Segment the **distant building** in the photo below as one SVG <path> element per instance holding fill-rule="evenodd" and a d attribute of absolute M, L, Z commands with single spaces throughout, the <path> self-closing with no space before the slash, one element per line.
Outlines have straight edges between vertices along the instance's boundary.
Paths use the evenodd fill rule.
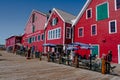
<path fill-rule="evenodd" d="M 67 44 L 68 44 L 72 42 L 72 34 L 71 30 L 72 24 L 72 19 L 73 21 L 76 17 L 71 14 L 65 12 L 61 10 L 54 8 L 52 9 L 54 10 L 52 10 L 49 18 L 46 24 L 45 29 L 45 44 L 50 44 L 48 43 L 53 44 L 54 44 L 58 47 L 53 48 L 55 47 L 49 49 L 49 47 L 45 49 L 47 50 L 44 51 L 49 51 L 49 50 L 57 52 L 56 51 L 62 52 L 60 51 L 63 51 L 65 47 L 63 47 Z"/>
<path fill-rule="evenodd" d="M 95 54 L 99 56 L 100 58 L 102 55 L 103 54 L 107 54 L 109 49 L 110 50 L 112 51 L 113 58 L 113 62 L 119 63 L 120 65 L 120 14 L 119 16 L 120 10 L 120 0 L 87 0 L 87 1 L 83 8 L 80 12 L 76 19 L 75 23 L 73 24 L 74 26 L 74 42 L 79 42 L 91 44 L 94 48 L 94 49 L 90 51 L 90 52 L 93 56 Z M 87 53 L 86 51 L 82 52 L 83 51 L 78 50 L 78 53 L 82 55 L 87 54 L 85 55 L 89 55 L 89 52 Z"/>
<path fill-rule="evenodd" d="M 6 39 L 6 45 L 5 46 L 8 51 L 14 52 L 16 50 L 17 46 L 17 44 L 21 44 L 22 36 L 12 36 Z"/>
<path fill-rule="evenodd" d="M 45 14 L 41 12 L 34 10 L 33 10 L 29 18 L 25 28 L 24 30 L 24 34 L 22 38 L 22 43 L 24 46 L 25 47 L 29 47 L 27 48 L 34 47 L 35 49 L 36 50 L 43 51 L 43 46 L 42 46 L 44 43 L 44 37 L 45 39 L 44 32 L 44 27 L 47 20 L 47 17 L 49 17 Z"/>

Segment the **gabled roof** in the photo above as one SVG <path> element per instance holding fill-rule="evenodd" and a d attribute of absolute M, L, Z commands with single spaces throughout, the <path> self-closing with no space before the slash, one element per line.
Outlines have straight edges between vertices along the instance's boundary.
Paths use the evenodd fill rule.
<path fill-rule="evenodd" d="M 59 13 L 58 14 L 62 17 L 64 21 L 68 23 L 72 23 L 72 21 L 70 21 L 76 18 L 77 17 L 73 15 L 68 13 L 61 10 L 57 9 L 54 8 L 55 11 Z"/>
<path fill-rule="evenodd" d="M 46 27 L 47 26 L 49 21 L 51 17 L 53 12 L 55 11 L 63 21 L 68 23 L 72 24 L 72 20 L 73 20 L 77 17 L 73 15 L 63 11 L 55 8 L 53 8 L 52 13 L 51 13 L 49 18 L 45 25 L 45 29 Z"/>
<path fill-rule="evenodd" d="M 93 0 L 87 0 L 85 4 L 82 9 L 73 23 L 72 26 L 76 25 L 76 24 L 80 19 L 84 13 L 91 2 Z"/>
<path fill-rule="evenodd" d="M 47 14 L 44 13 L 37 10 L 33 9 L 29 17 L 25 26 L 24 31 L 25 31 L 27 25 L 33 13 L 35 12 L 44 16 L 47 17 Z"/>

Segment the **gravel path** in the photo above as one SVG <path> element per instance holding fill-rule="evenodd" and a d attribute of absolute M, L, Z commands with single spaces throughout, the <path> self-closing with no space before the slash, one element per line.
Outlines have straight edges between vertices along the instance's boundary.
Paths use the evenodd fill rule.
<path fill-rule="evenodd" d="M 114 73 L 117 75 L 104 75 L 100 73 L 96 72 L 83 69 L 77 68 L 72 67 L 54 63 L 45 61 L 39 61 L 39 59 L 34 59 L 28 60 L 27 61 L 25 57 L 22 57 L 18 55 L 16 55 L 12 53 L 8 53 L 4 51 L 0 51 L 0 54 L 2 54 L 2 56 L 0 56 L 0 80 L 120 80 L 120 65 L 114 64 L 112 64 L 117 66 L 117 67 L 114 71 Z"/>

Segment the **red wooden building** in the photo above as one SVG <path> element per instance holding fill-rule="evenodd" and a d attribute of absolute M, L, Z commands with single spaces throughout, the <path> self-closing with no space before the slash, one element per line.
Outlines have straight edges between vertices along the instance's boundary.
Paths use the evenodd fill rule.
<path fill-rule="evenodd" d="M 71 33 L 72 19 L 73 21 L 76 17 L 70 14 L 58 9 L 53 8 L 53 11 L 52 9 L 51 14 L 46 24 L 45 31 L 45 37 L 46 35 L 45 40 L 45 44 L 46 44 L 48 43 L 57 45 L 57 48 L 53 49 L 55 48 L 50 49 L 53 51 L 59 51 L 59 52 L 63 50 L 63 47 L 67 44 L 71 43 L 72 39 Z M 44 48 L 48 50 L 44 50 L 46 51 L 50 50 L 47 48 Z"/>
<path fill-rule="evenodd" d="M 113 58 L 113 62 L 120 63 L 120 14 L 119 16 L 120 10 L 120 0 L 87 0 L 87 1 L 83 8 L 80 12 L 75 21 L 73 25 L 74 25 L 74 42 L 81 42 L 90 44 L 96 49 L 91 50 L 91 54 L 96 54 L 100 56 L 101 58 L 102 54 L 107 54 L 108 52 L 108 50 L 112 50 Z M 84 52 L 80 52 L 80 50 L 79 49 L 79 54 L 87 54 Z"/>
<path fill-rule="evenodd" d="M 5 46 L 8 51 L 10 51 L 14 52 L 17 47 L 18 44 L 21 44 L 22 38 L 22 36 L 12 36 L 6 39 L 6 45 Z"/>
<path fill-rule="evenodd" d="M 37 50 L 42 51 L 43 50 L 43 46 L 42 46 L 44 43 L 44 27 L 47 20 L 47 15 L 38 11 L 34 10 L 33 10 L 29 18 L 25 28 L 24 30 L 24 34 L 22 38 L 22 44 L 26 47 L 30 47 L 28 48 L 32 47 L 36 48 L 34 49 Z"/>

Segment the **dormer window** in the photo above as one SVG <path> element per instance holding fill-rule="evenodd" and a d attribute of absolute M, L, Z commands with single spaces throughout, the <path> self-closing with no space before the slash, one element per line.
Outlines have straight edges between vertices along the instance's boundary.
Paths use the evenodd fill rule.
<path fill-rule="evenodd" d="M 53 18 L 52 21 L 52 26 L 55 26 L 57 23 L 57 18 Z"/>

